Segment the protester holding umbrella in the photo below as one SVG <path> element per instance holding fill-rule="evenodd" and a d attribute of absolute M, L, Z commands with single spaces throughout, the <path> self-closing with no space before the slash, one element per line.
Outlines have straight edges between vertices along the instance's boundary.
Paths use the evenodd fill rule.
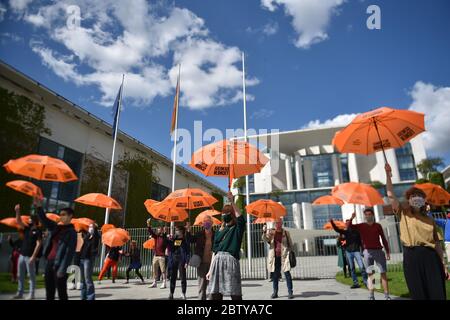
<path fill-rule="evenodd" d="M 96 223 L 91 223 L 87 231 L 82 230 L 83 244 L 80 253 L 80 261 L 81 281 L 82 285 L 81 292 L 81 300 L 95 300 L 95 290 L 94 283 L 92 278 L 93 270 L 95 259 L 97 257 L 100 237 Z"/>
<path fill-rule="evenodd" d="M 391 168 L 389 164 L 385 164 L 387 180 L 387 195 L 393 208 L 394 214 L 396 214 L 400 221 L 400 238 L 403 245 L 403 268 L 406 282 L 412 299 L 417 300 L 446 300 L 446 296 L 445 279 L 449 276 L 441 245 L 442 238 L 438 231 L 434 220 L 426 215 L 425 204 L 426 195 L 424 191 L 416 187 L 412 187 L 405 192 L 405 197 L 408 202 L 407 204 L 400 204 L 394 193 L 391 176 Z"/>
<path fill-rule="evenodd" d="M 18 290 L 16 296 L 13 298 L 19 299 L 23 298 L 25 276 L 28 272 L 30 286 L 28 299 L 33 300 L 35 296 L 36 273 L 35 264 L 36 259 L 42 245 L 42 234 L 38 227 L 38 220 L 36 215 L 31 216 L 28 225 L 24 224 L 20 216 L 20 206 L 18 203 L 15 207 L 16 216 L 16 220 L 19 229 L 23 234 L 23 239 L 18 262 Z"/>
<path fill-rule="evenodd" d="M 213 248 L 214 253 L 212 259 L 210 269 L 206 277 L 209 282 L 207 292 L 212 300 L 222 300 L 224 296 L 231 296 L 231 300 L 242 300 L 242 291 L 239 258 L 240 260 L 240 249 L 242 240 L 246 225 L 246 221 L 238 208 L 234 202 L 234 198 L 231 192 L 228 192 L 227 197 L 231 204 L 223 206 L 222 213 L 222 227 L 215 233 Z"/>
<path fill-rule="evenodd" d="M 98 277 L 99 284 L 103 278 L 104 274 L 111 268 L 112 268 L 112 283 L 115 283 L 115 279 L 117 278 L 118 268 L 118 262 L 120 258 L 120 255 L 121 247 L 116 246 L 118 247 L 106 247 L 110 249 L 109 250 L 106 258 L 105 259 L 103 267 Z"/>
<path fill-rule="evenodd" d="M 131 241 L 131 246 L 130 250 L 123 253 L 123 255 L 130 258 L 130 263 L 126 271 L 126 280 L 125 284 L 129 284 L 129 275 L 131 271 L 131 270 L 135 270 L 136 275 L 140 278 L 142 283 L 144 283 L 144 281 L 143 277 L 139 271 L 142 265 L 141 262 L 140 255 L 140 251 L 137 247 L 137 242 L 134 240 Z"/>
<path fill-rule="evenodd" d="M 161 271 L 161 275 L 163 282 L 160 288 L 162 289 L 166 288 L 166 262 L 165 253 L 167 246 L 167 236 L 165 228 L 159 227 L 158 226 L 156 234 L 151 227 L 151 219 L 147 219 L 147 225 L 149 234 L 151 235 L 155 242 L 155 248 L 152 263 L 154 282 L 149 286 L 152 288 L 156 287 L 157 285 L 158 267 Z"/>

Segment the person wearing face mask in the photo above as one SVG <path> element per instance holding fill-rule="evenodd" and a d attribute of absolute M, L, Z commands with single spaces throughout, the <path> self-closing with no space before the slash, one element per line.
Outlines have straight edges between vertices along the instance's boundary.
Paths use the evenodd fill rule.
<path fill-rule="evenodd" d="M 241 245 L 247 222 L 234 202 L 234 197 L 230 191 L 227 195 L 230 205 L 225 205 L 222 210 L 222 227 L 215 233 L 213 247 L 213 255 L 210 268 L 206 278 L 209 282 L 207 292 L 211 300 L 222 300 L 224 296 L 231 296 L 231 300 L 242 300 L 242 292 L 240 268 L 239 262 Z"/>
<path fill-rule="evenodd" d="M 400 239 L 403 245 L 403 268 L 405 278 L 412 300 L 446 300 L 446 294 L 445 279 L 448 279 L 448 272 L 441 244 L 442 237 L 437 230 L 436 224 L 432 218 L 426 215 L 426 209 L 425 194 L 420 188 L 412 187 L 405 192 L 405 197 L 408 204 L 400 204 L 394 193 L 391 176 L 392 169 L 387 163 L 385 167 L 387 179 L 387 194 L 393 209 L 394 214 L 398 217 L 400 230 Z"/>
<path fill-rule="evenodd" d="M 190 224 L 187 222 L 186 227 L 182 226 L 177 226 L 175 230 L 175 235 L 170 235 L 167 242 L 169 253 L 169 257 L 168 261 L 170 272 L 170 292 L 169 299 L 172 300 L 176 285 L 177 276 L 179 272 L 181 280 L 181 284 L 182 290 L 181 298 L 186 301 L 186 292 L 187 288 L 186 271 L 190 257 Z"/>
<path fill-rule="evenodd" d="M 199 300 L 206 300 L 207 297 L 206 292 L 208 281 L 206 278 L 206 274 L 208 273 L 210 267 L 212 256 L 212 246 L 215 233 L 213 229 L 213 222 L 211 216 L 206 215 L 202 222 L 203 229 L 191 237 L 191 242 L 195 243 L 194 254 L 200 257 L 200 265 L 197 267 Z"/>
<path fill-rule="evenodd" d="M 388 242 L 386 239 L 382 226 L 378 223 L 376 223 L 373 209 L 367 207 L 364 211 L 364 216 L 367 223 L 352 224 L 352 220 L 356 217 L 355 213 L 352 214 L 351 219 L 347 220 L 346 224 L 347 228 L 355 228 L 360 234 L 363 251 L 364 260 L 366 268 L 373 265 L 376 263 L 381 275 L 381 281 L 385 297 L 386 300 L 390 300 L 387 273 L 387 264 L 386 260 L 390 260 L 390 252 Z M 374 291 L 371 274 L 368 274 L 369 298 L 371 300 L 375 300 Z M 382 251 L 384 246 L 386 254 Z M 380 242 L 380 237 L 382 241 Z"/>
<path fill-rule="evenodd" d="M 98 254 L 99 240 L 100 238 L 97 226 L 96 224 L 90 224 L 88 230 L 89 231 L 83 231 L 82 234 L 83 244 L 80 253 L 80 262 L 81 284 L 81 300 L 95 300 L 95 290 L 94 283 L 92 278 L 93 270 L 95 259 Z"/>
<path fill-rule="evenodd" d="M 166 288 L 166 257 L 165 253 L 167 248 L 167 236 L 165 228 L 159 227 L 155 233 L 151 227 L 151 217 L 147 221 L 148 232 L 152 237 L 155 241 L 155 249 L 152 263 L 153 275 L 154 279 L 153 283 L 148 287 L 153 288 L 157 287 L 158 271 L 159 269 L 161 272 L 161 276 L 163 280 L 160 288 L 162 289 Z"/>

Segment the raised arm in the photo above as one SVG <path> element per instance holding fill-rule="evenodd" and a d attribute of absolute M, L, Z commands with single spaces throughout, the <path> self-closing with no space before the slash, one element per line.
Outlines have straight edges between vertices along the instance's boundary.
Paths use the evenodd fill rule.
<path fill-rule="evenodd" d="M 46 216 L 42 207 L 42 200 L 37 197 L 35 197 L 33 201 L 33 203 L 36 209 L 37 213 L 37 215 L 40 221 L 47 229 L 52 230 L 56 228 L 57 224 L 57 223 L 51 220 Z"/>
<path fill-rule="evenodd" d="M 386 183 L 387 195 L 389 199 L 390 204 L 392 205 L 393 211 L 396 214 L 398 214 L 400 207 L 400 203 L 395 195 L 392 182 L 392 170 L 389 164 L 387 163 L 385 164 L 386 178 Z"/>
<path fill-rule="evenodd" d="M 16 221 L 20 230 L 21 228 L 22 230 L 26 228 L 26 226 L 22 221 L 21 217 L 20 204 L 16 204 L 15 206 L 16 220 Z"/>
<path fill-rule="evenodd" d="M 237 206 L 234 201 L 234 197 L 232 193 L 230 192 L 228 192 L 227 197 L 231 204 L 234 210 L 236 218 L 242 215 L 241 211 L 240 210 Z"/>
<path fill-rule="evenodd" d="M 345 231 L 337 227 L 333 220 L 334 219 L 330 219 L 330 222 L 335 232 L 340 233 L 338 234 L 343 234 L 344 232 Z"/>
<path fill-rule="evenodd" d="M 149 234 L 154 238 L 156 238 L 157 235 L 156 234 L 152 229 L 151 226 L 151 219 L 150 217 L 147 221 L 147 226 Z"/>
<path fill-rule="evenodd" d="M 353 218 L 354 219 L 356 217 L 356 213 L 354 212 L 353 212 L 351 217 L 349 217 L 351 218 L 347 220 L 346 223 L 347 228 L 350 228 L 352 225 Z M 357 225 L 353 225 L 354 226 L 355 226 Z"/>

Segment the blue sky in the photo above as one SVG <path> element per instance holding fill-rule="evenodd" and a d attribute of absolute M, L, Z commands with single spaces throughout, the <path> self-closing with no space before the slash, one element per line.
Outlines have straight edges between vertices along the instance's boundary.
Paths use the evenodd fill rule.
<path fill-rule="evenodd" d="M 428 132 L 424 135 L 429 155 L 442 156 L 450 163 L 450 115 L 450 42 L 448 37 L 450 29 L 450 3 L 445 0 L 398 0 L 394 1 L 328 0 L 319 1 L 303 0 L 240 0 L 130 1 L 125 3 L 107 0 L 93 6 L 91 1 L 76 1 L 80 10 L 81 24 L 75 31 L 67 29 L 66 7 L 75 1 L 55 1 L 12 0 L 0 2 L 0 58 L 9 64 L 108 122 L 112 122 L 111 107 L 121 79 L 120 74 L 125 71 L 124 110 L 119 128 L 169 157 L 172 146 L 169 130 L 178 61 L 182 63 L 181 84 L 182 93 L 179 126 L 191 130 L 195 120 L 202 121 L 203 128 L 238 128 L 243 126 L 240 69 L 240 51 L 246 53 L 248 124 L 250 128 L 289 130 L 326 124 L 344 125 L 357 113 L 381 106 L 388 106 L 425 112 Z M 367 6 L 377 4 L 381 10 L 381 30 L 369 30 L 366 26 Z"/>

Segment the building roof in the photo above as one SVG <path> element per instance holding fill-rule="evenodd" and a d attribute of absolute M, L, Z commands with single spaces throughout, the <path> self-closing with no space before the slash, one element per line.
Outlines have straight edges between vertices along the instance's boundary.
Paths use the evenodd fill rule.
<path fill-rule="evenodd" d="M 101 132 L 111 137 L 112 125 L 108 123 L 62 96 L 38 82 L 1 60 L 0 61 L 0 77 L 18 87 L 33 97 L 38 101 L 45 101 L 45 104 L 52 106 L 80 121 L 84 124 Z M 150 158 L 156 160 L 165 165 L 172 167 L 172 160 L 122 131 L 119 130 L 117 139 L 122 143 L 133 147 L 138 151 L 149 154 Z M 221 194 L 225 194 L 224 190 L 198 175 L 180 165 L 177 165 L 177 173 L 186 176 L 193 180 L 203 184 Z"/>

